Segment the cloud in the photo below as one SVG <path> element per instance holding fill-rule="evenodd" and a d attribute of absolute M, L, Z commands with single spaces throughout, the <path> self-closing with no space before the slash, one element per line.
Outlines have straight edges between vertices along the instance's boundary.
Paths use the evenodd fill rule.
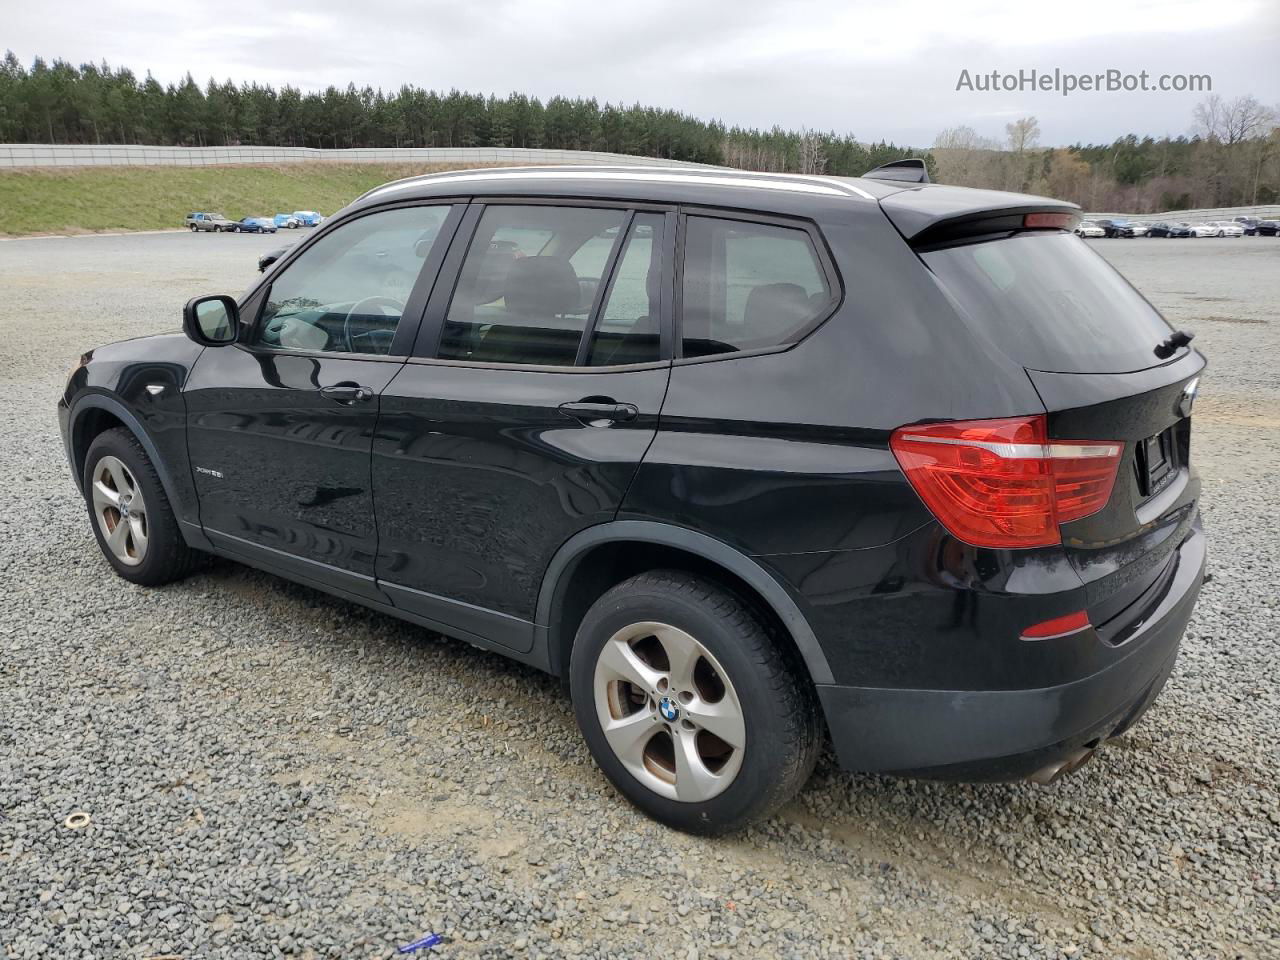
<path fill-rule="evenodd" d="M 519 90 L 544 98 L 559 94 L 669 107 L 746 126 L 803 126 L 926 146 L 943 127 L 965 123 L 990 136 L 1001 136 L 1007 118 L 1031 113 L 1039 117 L 1043 143 L 1103 142 L 1125 133 L 1185 133 L 1199 94 L 1139 94 L 965 93 L 954 89 L 960 71 L 1055 69 L 1084 73 L 1107 70 L 1210 73 L 1214 91 L 1228 97 L 1251 92 L 1267 103 L 1280 103 L 1280 71 L 1275 70 L 1275 50 L 1280 48 L 1280 8 L 1271 0 L 1079 0 L 1068 7 L 1011 0 L 977 0 L 967 4 L 929 0 L 910 3 L 735 0 L 654 0 L 645 4 L 606 5 L 586 0 L 490 0 L 480 3 L 403 0 L 313 0 L 302 10 L 247 0 L 217 2 L 48 0 L 7 11 L 5 40 L 24 61 L 36 55 L 80 61 L 105 59 L 172 83 L 189 71 L 202 83 L 211 77 L 317 89 L 349 82 L 395 90 L 403 84 L 501 94 Z"/>

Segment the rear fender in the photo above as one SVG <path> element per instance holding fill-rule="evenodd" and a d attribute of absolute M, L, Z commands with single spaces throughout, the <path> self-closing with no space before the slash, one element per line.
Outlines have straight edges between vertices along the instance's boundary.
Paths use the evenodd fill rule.
<path fill-rule="evenodd" d="M 559 620 L 560 606 L 578 565 L 594 547 L 609 543 L 640 543 L 667 546 L 691 554 L 724 569 L 751 587 L 768 606 L 791 635 L 814 683 L 832 683 L 832 674 L 825 655 L 805 617 L 794 600 L 779 582 L 753 559 L 721 541 L 685 528 L 655 521 L 619 520 L 593 526 L 580 532 L 565 542 L 552 559 L 544 576 L 536 607 L 535 650 L 545 651 L 547 668 L 554 674 L 563 674 L 568 665 L 561 661 L 562 638 L 552 636 L 552 626 Z"/>

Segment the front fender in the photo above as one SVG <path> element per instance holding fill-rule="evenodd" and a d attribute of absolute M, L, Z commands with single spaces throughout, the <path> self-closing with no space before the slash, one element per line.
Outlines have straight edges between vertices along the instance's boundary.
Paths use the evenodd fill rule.
<path fill-rule="evenodd" d="M 202 348 L 181 335 L 162 335 L 108 345 L 88 353 L 70 380 L 59 406 L 59 419 L 68 458 L 78 490 L 82 491 L 85 457 L 95 434 L 118 424 L 133 432 L 155 467 L 167 497 L 189 540 L 198 547 L 203 537 L 199 525 L 198 503 L 189 465 L 186 446 L 186 407 L 182 390 Z"/>

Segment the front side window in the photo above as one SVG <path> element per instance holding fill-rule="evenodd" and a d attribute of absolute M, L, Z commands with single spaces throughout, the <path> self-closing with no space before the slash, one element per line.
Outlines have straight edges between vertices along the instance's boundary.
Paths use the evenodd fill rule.
<path fill-rule="evenodd" d="M 682 356 L 694 357 L 775 346 L 799 340 L 828 310 L 834 300 L 809 233 L 803 229 L 760 223 L 690 215 L 686 221 L 682 294 Z"/>
<path fill-rule="evenodd" d="M 253 343 L 270 348 L 382 355 L 388 354 L 406 303 L 450 209 L 446 206 L 422 206 L 387 210 L 357 218 L 316 241 L 273 281 L 254 333 Z"/>
<path fill-rule="evenodd" d="M 573 366 L 613 246 L 628 216 L 625 210 L 534 205 L 488 206 L 480 219 L 462 267 L 442 331 L 438 353 L 439 358 L 489 363 Z"/>

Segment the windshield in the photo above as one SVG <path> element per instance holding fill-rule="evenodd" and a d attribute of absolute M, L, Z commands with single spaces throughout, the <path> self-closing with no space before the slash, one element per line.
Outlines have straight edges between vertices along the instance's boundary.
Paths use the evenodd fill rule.
<path fill-rule="evenodd" d="M 1124 372 L 1148 368 L 1160 362 L 1152 351 L 1172 330 L 1162 317 L 1124 278 L 1086 244 L 1070 234 L 1045 232 L 1019 234 L 1002 239 L 936 250 L 921 257 L 965 311 L 970 322 L 1015 361 L 1030 369 L 1061 372 Z"/>

